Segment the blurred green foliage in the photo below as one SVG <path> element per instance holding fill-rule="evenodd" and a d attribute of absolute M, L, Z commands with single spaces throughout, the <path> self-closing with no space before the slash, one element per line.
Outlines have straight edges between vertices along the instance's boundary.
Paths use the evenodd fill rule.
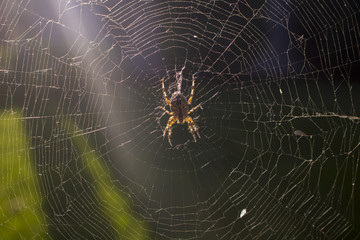
<path fill-rule="evenodd" d="M 38 184 L 38 177 L 35 171 L 35 164 L 28 146 L 28 138 L 25 131 L 25 126 L 19 113 L 13 112 L 2 112 L 0 115 L 0 203 L 0 235 L 1 239 L 47 239 L 46 233 L 45 218 L 41 208 L 41 195 Z"/>
<path fill-rule="evenodd" d="M 47 234 L 47 226 L 45 220 L 45 215 L 41 207 L 42 199 L 38 181 L 38 175 L 35 170 L 35 163 L 33 159 L 27 142 L 29 138 L 26 134 L 25 127 L 21 114 L 14 112 L 1 112 L 0 117 L 0 228 L 0 239 L 46 239 L 50 237 Z M 116 233 L 118 239 L 146 239 L 146 233 L 143 222 L 139 221 L 134 215 L 130 207 L 130 199 L 114 187 L 114 183 L 111 179 L 109 170 L 103 162 L 98 152 L 91 148 L 85 134 L 69 119 L 67 119 L 66 131 L 71 137 L 71 141 L 76 150 L 80 155 L 84 169 L 91 178 L 97 195 L 98 201 L 102 207 L 104 212 L 104 217 L 109 219 Z"/>
<path fill-rule="evenodd" d="M 85 171 L 90 177 L 96 190 L 98 201 L 101 205 L 105 213 L 104 217 L 109 219 L 115 232 L 117 239 L 134 239 L 138 240 L 146 238 L 146 231 L 144 227 L 144 223 L 137 219 L 131 209 L 130 205 L 131 203 L 129 197 L 125 195 L 115 188 L 114 182 L 111 178 L 111 174 L 98 152 L 91 147 L 85 134 L 69 119 L 64 119 L 63 123 L 67 134 L 71 135 L 71 140 L 76 150 L 79 154 Z"/>

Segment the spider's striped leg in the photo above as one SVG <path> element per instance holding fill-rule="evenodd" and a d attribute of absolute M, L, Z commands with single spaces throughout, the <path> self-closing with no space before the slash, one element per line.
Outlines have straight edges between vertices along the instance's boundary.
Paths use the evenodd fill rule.
<path fill-rule="evenodd" d="M 163 133 L 163 137 L 165 136 L 167 131 L 168 131 L 168 139 L 170 146 L 171 144 L 172 146 L 171 141 L 172 125 L 176 122 L 175 119 L 175 117 L 173 116 L 171 116 L 168 121 L 167 125 Z"/>
<path fill-rule="evenodd" d="M 167 104 L 171 107 L 171 103 L 170 102 L 167 98 L 167 97 L 164 84 L 164 78 L 162 78 L 162 89 L 165 100 Z"/>
<path fill-rule="evenodd" d="M 158 106 L 168 114 L 170 115 L 174 115 L 172 114 L 174 113 L 170 112 L 163 107 L 162 106 Z"/>
<path fill-rule="evenodd" d="M 199 106 L 200 108 L 200 104 L 197 105 L 197 106 L 191 109 L 188 113 L 188 115 L 198 108 Z"/>
<path fill-rule="evenodd" d="M 199 134 L 198 129 L 195 124 L 191 117 L 188 116 L 186 119 L 186 120 L 188 124 L 189 130 L 193 137 L 195 142 L 196 142 L 196 137 L 194 132 L 196 132 L 199 138 L 201 138 Z"/>
<path fill-rule="evenodd" d="M 192 75 L 192 84 L 190 97 L 188 101 L 188 104 L 191 104 L 193 97 L 194 93 L 195 85 L 194 86 L 195 82 L 194 75 Z"/>

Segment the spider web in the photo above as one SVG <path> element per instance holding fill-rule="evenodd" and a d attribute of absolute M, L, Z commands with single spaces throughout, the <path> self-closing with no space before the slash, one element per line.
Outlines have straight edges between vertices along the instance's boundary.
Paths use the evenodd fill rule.
<path fill-rule="evenodd" d="M 356 0 L 342 1 L 144 1 L 75 1 L 5 0 L 0 3 L 0 104 L 3 115 L 25 124 L 29 146 L 18 149 L 34 158 L 30 165 L 35 169 L 25 179 L 36 180 L 40 199 L 27 207 L 41 206 L 43 217 L 42 230 L 49 239 L 281 239 L 360 239 L 360 182 L 359 161 L 360 157 L 359 44 L 359 4 Z M 191 114 L 202 138 L 195 143 L 186 125 L 173 124 L 172 147 L 162 135 L 169 117 L 158 106 L 167 106 L 162 96 L 161 79 L 165 77 L 165 86 L 168 96 L 179 89 L 188 99 L 193 73 L 195 77 L 195 92 L 192 106 L 202 105 Z M 24 183 L 4 182 L 1 191 L 22 187 Z M 2 165 L 0 170 L 7 175 L 15 171 L 15 164 Z M 112 214 L 117 214 L 126 227 L 120 228 Z M 13 197 L 24 198 L 21 192 L 15 192 Z M 5 195 L 4 200 L 12 201 L 13 196 Z M 9 148 L 3 147 L 0 156 Z"/>

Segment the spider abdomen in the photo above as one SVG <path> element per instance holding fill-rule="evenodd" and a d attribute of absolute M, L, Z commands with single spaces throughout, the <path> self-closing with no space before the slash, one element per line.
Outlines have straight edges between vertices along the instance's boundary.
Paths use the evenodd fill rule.
<path fill-rule="evenodd" d="M 175 92 L 177 93 L 174 93 L 170 100 L 171 104 L 171 109 L 174 114 L 174 116 L 178 122 L 182 124 L 185 123 L 185 120 L 188 115 L 188 112 L 189 106 L 186 99 L 180 92 Z"/>

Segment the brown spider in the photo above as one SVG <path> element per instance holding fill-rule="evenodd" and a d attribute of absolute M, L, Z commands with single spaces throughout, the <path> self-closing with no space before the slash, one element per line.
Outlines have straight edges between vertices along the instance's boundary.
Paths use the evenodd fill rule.
<path fill-rule="evenodd" d="M 170 112 L 160 105 L 161 110 L 162 109 L 171 116 L 168 121 L 167 125 L 162 135 L 165 136 L 168 130 L 168 140 L 170 145 L 172 145 L 171 142 L 172 125 L 176 122 L 179 124 L 183 124 L 186 121 L 188 124 L 189 130 L 193 137 L 196 143 L 196 138 L 195 131 L 200 139 L 200 136 L 197 128 L 194 122 L 190 116 L 187 116 L 200 106 L 200 104 L 188 111 L 190 105 L 193 98 L 194 93 L 195 83 L 194 75 L 192 75 L 192 85 L 190 97 L 188 102 L 182 93 L 178 91 L 173 93 L 172 98 L 171 96 L 170 102 L 167 98 L 164 83 L 164 78 L 162 78 L 162 89 L 164 97 L 166 102 L 171 108 L 171 112 Z"/>

